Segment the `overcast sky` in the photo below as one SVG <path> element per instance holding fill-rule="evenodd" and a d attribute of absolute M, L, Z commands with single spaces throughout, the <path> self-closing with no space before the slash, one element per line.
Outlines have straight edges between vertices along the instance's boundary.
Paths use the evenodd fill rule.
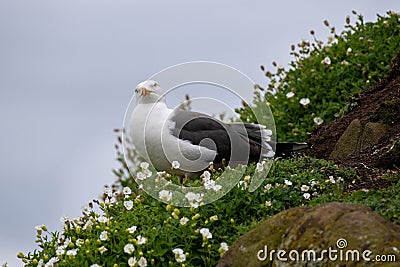
<path fill-rule="evenodd" d="M 285 66 L 290 62 L 290 45 L 310 37 L 309 32 L 313 28 L 319 37 L 325 41 L 328 31 L 323 25 L 323 20 L 327 19 L 338 29 L 342 29 L 346 17 L 354 9 L 363 14 L 368 21 L 375 20 L 377 13 L 384 14 L 387 10 L 400 11 L 400 2 L 396 1 L 337 0 L 333 1 L 227 1 L 193 1 L 75 0 L 56 1 L 52 0 L 0 0 L 0 7 L 0 173 L 1 184 L 0 205 L 0 265 L 6 261 L 12 266 L 23 265 L 15 258 L 18 251 L 26 252 L 35 249 L 35 225 L 44 224 L 53 231 L 60 230 L 60 217 L 67 214 L 72 218 L 80 215 L 81 207 L 100 194 L 104 185 L 113 183 L 115 178 L 110 171 L 116 166 L 114 146 L 115 136 L 112 129 L 121 127 L 125 110 L 131 98 L 136 84 L 164 68 L 180 63 L 197 60 L 209 60 L 229 65 L 243 72 L 256 82 L 262 84 L 266 82 L 259 67 L 262 63 L 269 68 L 273 59 Z"/>

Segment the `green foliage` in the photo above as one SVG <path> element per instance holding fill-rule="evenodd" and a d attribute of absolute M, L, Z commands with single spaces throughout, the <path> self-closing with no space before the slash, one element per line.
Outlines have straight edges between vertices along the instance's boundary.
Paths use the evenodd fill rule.
<path fill-rule="evenodd" d="M 254 110 L 267 103 L 270 107 L 274 116 L 277 129 L 277 136 L 280 141 L 307 141 L 307 134 L 318 124 L 329 121 L 341 116 L 356 106 L 354 101 L 358 93 L 380 81 L 387 73 L 390 68 L 392 60 L 399 51 L 400 43 L 400 15 L 389 11 L 386 16 L 378 16 L 377 21 L 365 23 L 362 16 L 353 12 L 357 17 L 355 24 L 350 24 L 350 17 L 346 18 L 345 30 L 339 34 L 330 26 L 328 20 L 323 23 L 329 28 L 331 35 L 325 43 L 317 39 L 315 32 L 311 31 L 312 41 L 303 41 L 296 46 L 292 45 L 292 54 L 294 58 L 287 69 L 274 63 L 275 71 L 267 71 L 261 66 L 269 82 L 265 90 L 261 85 L 256 85 L 255 95 Z M 256 121 L 250 110 L 249 107 L 244 107 L 240 111 L 242 121 Z M 303 104 L 299 103 L 303 99 Z"/>
<path fill-rule="evenodd" d="M 392 184 L 388 187 L 383 189 L 378 190 L 372 189 L 370 190 L 368 189 L 356 191 L 350 194 L 338 195 L 324 195 L 311 201 L 310 204 L 315 205 L 336 201 L 343 202 L 354 202 L 366 205 L 370 207 L 375 211 L 384 217 L 388 219 L 400 223 L 400 174 L 396 173 L 389 172 L 384 175 L 383 179 L 385 179 Z"/>
<path fill-rule="evenodd" d="M 256 166 L 250 165 L 238 185 L 225 196 L 211 204 L 188 208 L 173 207 L 149 196 L 136 184 L 128 169 L 121 152 L 117 155 L 122 168 L 113 172 L 119 179 L 111 188 L 105 188 L 103 201 L 93 201 L 84 208 L 82 217 L 71 220 L 65 218 L 64 230 L 50 233 L 44 224 L 36 227 L 38 249 L 25 255 L 19 252 L 18 257 L 28 266 L 43 266 L 52 262 L 58 266 L 215 266 L 223 253 L 242 234 L 255 227 L 260 220 L 286 209 L 306 205 L 313 205 L 333 201 L 346 201 L 366 204 L 388 219 L 399 222 L 400 206 L 400 185 L 398 173 L 389 173 L 384 177 L 392 186 L 381 190 L 358 191 L 349 194 L 345 184 L 357 183 L 359 179 L 353 170 L 339 168 L 331 162 L 305 157 L 274 161 L 267 178 L 255 192 L 249 192 L 250 173 L 258 173 Z M 399 14 L 388 13 L 386 17 L 379 16 L 376 23 L 364 23 L 361 14 L 353 27 L 347 20 L 346 31 L 336 35 L 334 28 L 330 28 L 332 36 L 325 45 L 315 37 L 312 43 L 304 41 L 292 49 L 293 60 L 288 71 L 278 66 L 275 73 L 265 72 L 270 81 L 267 90 L 257 85 L 254 112 L 262 114 L 266 108 L 265 103 L 269 104 L 275 117 L 278 138 L 282 140 L 306 140 L 306 133 L 322 120 L 329 121 L 351 109 L 353 97 L 363 89 L 379 81 L 389 69 L 390 62 L 400 46 Z M 253 121 L 255 117 L 248 107 L 240 110 L 243 121 Z M 201 180 L 190 180 L 189 185 L 201 185 Z M 171 175 L 170 180 L 176 183 L 178 178 Z M 219 173 L 213 173 L 212 178 L 218 177 Z M 136 160 L 136 154 L 128 157 Z"/>
<path fill-rule="evenodd" d="M 285 209 L 308 204 L 312 199 L 325 194 L 340 194 L 344 188 L 344 180 L 354 180 L 356 177 L 354 171 L 341 169 L 330 162 L 305 157 L 296 159 L 275 161 L 266 180 L 254 193 L 248 191 L 250 176 L 245 175 L 239 185 L 218 201 L 196 208 L 178 208 L 167 205 L 149 196 L 136 186 L 131 176 L 120 177 L 120 186 L 113 186 L 112 193 L 110 188 L 105 188 L 105 202 L 90 203 L 85 209 L 82 217 L 66 221 L 63 233 L 49 233 L 45 226 L 37 226 L 38 236 L 37 243 L 41 249 L 22 257 L 28 266 L 36 266 L 40 261 L 47 262 L 52 258 L 58 257 L 58 266 L 91 266 L 97 264 L 104 266 L 127 266 L 130 258 L 138 260 L 142 257 L 146 259 L 148 266 L 182 266 L 182 263 L 178 263 L 172 251 L 176 248 L 182 249 L 186 258 L 183 263 L 187 266 L 214 266 L 224 252 L 224 242 L 230 245 L 242 234 L 256 226 L 261 219 L 275 214 Z M 135 249 L 131 254 L 124 252 L 124 247 L 131 243 Z M 202 228 L 207 228 L 212 235 L 209 239 L 201 233 Z M 248 172 L 254 172 L 255 166 L 248 166 Z M 129 230 L 136 226 L 136 231 L 130 234 Z M 95 212 L 96 206 L 100 208 L 101 212 Z M 102 247 L 107 249 L 101 254 Z M 128 189 L 127 184 L 133 189 Z"/>

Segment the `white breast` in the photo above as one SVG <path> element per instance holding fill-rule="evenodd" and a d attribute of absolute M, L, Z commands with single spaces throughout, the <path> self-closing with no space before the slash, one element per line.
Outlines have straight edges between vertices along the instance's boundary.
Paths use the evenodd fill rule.
<path fill-rule="evenodd" d="M 207 168 L 209 164 L 216 157 L 216 151 L 195 145 L 193 145 L 188 141 L 181 140 L 171 134 L 170 129 L 174 127 L 173 122 L 168 119 L 173 112 L 173 110 L 167 108 L 165 103 L 151 104 L 138 104 L 131 115 L 129 132 L 135 147 L 139 153 L 143 158 L 154 166 L 157 170 L 162 171 L 174 172 L 181 175 L 199 172 Z M 181 164 L 179 170 L 171 170 L 171 161 L 177 161 Z"/>

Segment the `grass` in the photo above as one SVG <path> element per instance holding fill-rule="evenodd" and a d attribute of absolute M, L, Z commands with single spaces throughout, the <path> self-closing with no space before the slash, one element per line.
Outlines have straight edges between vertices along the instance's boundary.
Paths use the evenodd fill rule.
<path fill-rule="evenodd" d="M 293 59 L 288 67 L 281 66 L 273 61 L 273 70 L 266 70 L 265 66 L 260 66 L 267 79 L 267 86 L 255 85 L 255 101 L 256 107 L 245 107 L 239 110 L 242 121 L 255 122 L 256 120 L 251 109 L 256 113 L 263 107 L 263 103 L 268 103 L 274 116 L 278 139 L 282 141 L 306 141 L 313 127 L 323 122 L 331 121 L 345 114 L 355 107 L 354 100 L 359 93 L 380 81 L 389 71 L 393 59 L 399 51 L 400 43 L 400 15 L 390 11 L 384 16 L 379 15 L 376 22 L 365 22 L 363 16 L 353 11 L 356 20 L 352 24 L 350 16 L 346 17 L 345 30 L 338 34 L 326 19 L 324 23 L 331 34 L 326 42 L 319 40 L 315 32 L 311 31 L 311 41 L 305 40 L 291 47 Z"/>
<path fill-rule="evenodd" d="M 255 192 L 249 192 L 248 187 L 249 180 L 244 176 L 241 185 L 237 186 L 222 198 L 210 204 L 192 208 L 180 208 L 165 204 L 146 194 L 136 186 L 130 189 L 124 186 L 134 179 L 130 176 L 112 189 L 105 188 L 105 201 L 91 203 L 85 208 L 83 216 L 72 220 L 66 220 L 63 233 L 49 232 L 45 226 L 37 226 L 38 236 L 37 243 L 41 249 L 20 257 L 30 266 L 35 266 L 43 259 L 59 258 L 58 266 L 90 266 L 97 264 L 104 266 L 127 266 L 130 259 L 146 259 L 148 266 L 183 266 L 176 259 L 173 250 L 179 248 L 183 250 L 185 257 L 184 266 L 214 266 L 224 252 L 224 242 L 228 247 L 241 235 L 256 226 L 260 220 L 288 208 L 306 205 L 322 196 L 331 195 L 340 195 L 345 189 L 345 181 L 352 181 L 357 179 L 354 171 L 337 167 L 333 163 L 307 157 L 296 158 L 296 159 L 274 161 L 269 174 L 261 186 Z M 124 247 L 131 243 L 135 249 L 132 254 L 124 252 Z M 96 213 L 95 205 L 100 209 L 102 213 Z M 131 227 L 137 227 L 134 232 L 130 234 Z M 200 232 L 211 232 L 211 237 Z M 249 166 L 249 171 L 254 170 L 255 166 Z"/>

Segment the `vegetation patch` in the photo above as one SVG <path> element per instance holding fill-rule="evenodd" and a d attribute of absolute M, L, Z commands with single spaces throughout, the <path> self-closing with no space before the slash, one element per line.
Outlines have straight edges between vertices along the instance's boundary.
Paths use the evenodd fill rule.
<path fill-rule="evenodd" d="M 118 179 L 113 185 L 104 188 L 103 200 L 94 200 L 84 207 L 79 218 L 62 218 L 65 227 L 60 231 L 49 231 L 45 225 L 36 226 L 38 250 L 17 255 L 28 266 L 86 266 L 90 267 L 111 266 L 214 266 L 240 236 L 257 226 L 260 221 L 290 208 L 314 205 L 335 201 L 361 203 L 370 207 L 381 215 L 395 223 L 400 223 L 399 196 L 400 186 L 397 162 L 392 164 L 389 171 L 380 169 L 376 174 L 368 165 L 368 176 L 358 170 L 366 162 L 357 161 L 354 169 L 337 165 L 333 162 L 308 156 L 301 156 L 290 159 L 275 159 L 267 177 L 254 193 L 249 191 L 250 173 L 264 172 L 256 165 L 249 165 L 238 185 L 222 198 L 210 204 L 182 208 L 165 204 L 145 193 L 128 170 L 120 151 L 117 156 L 122 168 L 114 171 Z M 398 14 L 391 12 L 377 18 L 377 22 L 364 22 L 363 17 L 355 13 L 355 24 L 347 17 L 345 30 L 339 33 L 325 21 L 332 35 L 325 43 L 317 39 L 315 32 L 311 31 L 312 41 L 303 41 L 292 48 L 293 59 L 288 69 L 273 63 L 275 71 L 268 71 L 262 67 L 268 80 L 267 86 L 255 85 L 255 108 L 259 114 L 269 104 L 275 118 L 278 139 L 288 141 L 307 140 L 314 126 L 321 129 L 326 123 L 335 119 L 342 122 L 344 130 L 352 120 L 347 122 L 345 116 L 364 106 L 358 94 L 375 83 L 375 90 L 381 89 L 377 84 L 382 81 L 389 70 L 392 59 L 400 46 L 400 18 Z M 391 145 L 386 144 L 387 162 L 400 153 L 399 136 L 392 132 Z M 254 122 L 254 116 L 249 107 L 243 107 L 239 112 L 243 121 Z M 380 176 L 385 185 L 373 190 L 373 178 Z M 321 140 L 334 133 L 338 128 L 327 128 Z M 382 112 L 376 119 L 390 120 L 392 115 Z M 202 185 L 201 179 L 189 181 L 190 185 Z M 331 141 L 324 151 L 332 150 L 336 143 Z M 138 162 L 139 166 L 148 173 L 153 171 Z M 397 106 L 398 102 L 386 102 L 387 107 Z M 210 174 L 211 180 L 220 175 L 217 171 Z M 172 175 L 169 180 L 176 183 L 178 178 Z M 168 193 L 159 198 L 169 198 Z M 394 132 L 397 126 L 391 126 Z"/>

